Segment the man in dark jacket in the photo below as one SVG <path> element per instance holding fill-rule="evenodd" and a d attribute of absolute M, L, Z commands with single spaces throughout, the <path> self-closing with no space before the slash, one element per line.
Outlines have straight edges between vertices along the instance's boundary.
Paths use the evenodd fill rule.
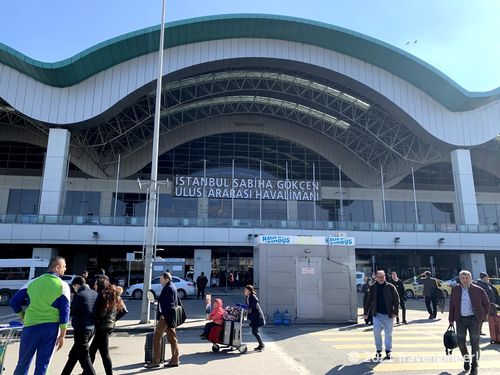
<path fill-rule="evenodd" d="M 196 281 L 197 293 L 197 299 L 199 299 L 201 295 L 204 300 L 205 298 L 205 289 L 208 283 L 208 279 L 207 278 L 204 274 L 204 272 L 200 272 L 202 273 L 197 277 Z"/>
<path fill-rule="evenodd" d="M 490 313 L 495 314 L 496 314 L 496 310 L 494 306 L 495 305 L 497 301 L 498 293 L 495 287 L 492 286 L 489 282 L 489 278 L 488 274 L 484 272 L 480 272 L 479 276 L 481 278 L 474 282 L 476 283 L 475 284 L 483 289 L 486 293 L 488 297 L 490 304 Z M 485 335 L 486 334 L 482 332 L 482 326 L 484 322 L 482 322 L 481 327 L 481 335 Z"/>
<path fill-rule="evenodd" d="M 168 327 L 167 322 L 168 315 L 172 308 L 173 308 L 179 304 L 179 299 L 175 285 L 173 284 L 171 274 L 165 271 L 160 278 L 160 281 L 163 286 L 158 302 L 158 322 L 155 328 L 153 343 L 153 361 L 145 365 L 146 368 L 158 368 L 161 364 L 161 341 L 165 332 L 166 332 L 168 341 L 171 347 L 171 358 L 169 362 L 165 364 L 165 367 L 179 367 L 179 354 L 178 341 L 175 328 Z"/>
<path fill-rule="evenodd" d="M 91 361 L 89 353 L 89 343 L 94 334 L 95 310 L 95 303 L 98 295 L 95 291 L 90 289 L 82 276 L 76 276 L 73 280 L 71 286 L 75 290 L 75 294 L 71 303 L 71 308 L 70 313 L 72 317 L 72 324 L 74 332 L 74 344 L 69 353 L 67 361 L 61 375 L 70 375 L 77 361 L 79 361 L 83 371 L 83 375 L 96 374 Z"/>
<path fill-rule="evenodd" d="M 479 348 L 480 328 L 482 321 L 486 319 L 490 306 L 488 298 L 485 291 L 481 288 L 472 283 L 472 277 L 469 271 L 463 270 L 459 273 L 460 283 L 452 289 L 450 298 L 449 319 L 449 324 L 457 323 L 457 329 L 456 329 L 459 348 L 464 359 L 464 371 L 471 370 L 470 374 L 477 374 L 480 346 Z M 466 344 L 466 336 L 468 330 L 473 354 L 469 356 Z"/>
<path fill-rule="evenodd" d="M 405 292 L 403 283 L 401 279 L 399 279 L 397 274 L 394 270 L 391 273 L 391 279 L 390 283 L 394 285 L 395 286 L 399 296 L 399 301 L 402 312 L 402 323 L 404 324 L 408 324 L 406 320 L 406 309 L 405 302 L 407 299 L 405 295 Z M 399 316 L 398 314 L 396 317 L 396 323 L 398 324 L 400 323 Z"/>
<path fill-rule="evenodd" d="M 384 330 L 386 355 L 384 359 L 391 360 L 392 344 L 392 333 L 394 317 L 398 316 L 399 300 L 398 292 L 394 286 L 386 281 L 386 276 L 385 271 L 379 270 L 376 274 L 376 281 L 368 291 L 368 295 L 364 309 L 365 320 L 370 310 L 373 312 L 373 330 L 376 349 L 375 361 L 381 360 L 382 344 L 382 337 L 381 332 L 383 328 Z"/>
<path fill-rule="evenodd" d="M 436 279 L 431 276 L 431 271 L 425 271 L 422 279 L 423 285 L 423 294 L 425 299 L 425 303 L 427 310 L 429 314 L 429 319 L 435 319 L 437 315 L 437 304 L 436 289 L 438 288 Z"/>

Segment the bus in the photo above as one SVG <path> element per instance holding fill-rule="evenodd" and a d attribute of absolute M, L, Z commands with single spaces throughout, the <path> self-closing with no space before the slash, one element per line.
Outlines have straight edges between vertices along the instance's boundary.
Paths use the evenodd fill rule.
<path fill-rule="evenodd" d="M 13 295 L 20 289 L 30 280 L 47 272 L 49 261 L 50 260 L 30 258 L 32 259 L 0 259 L 0 305 L 8 305 Z"/>

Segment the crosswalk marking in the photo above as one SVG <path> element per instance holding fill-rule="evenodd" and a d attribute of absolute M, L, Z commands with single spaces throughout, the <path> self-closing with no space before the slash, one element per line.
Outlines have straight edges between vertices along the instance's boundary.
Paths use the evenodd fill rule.
<path fill-rule="evenodd" d="M 405 343 L 397 344 L 397 348 L 421 348 L 425 345 L 425 348 L 444 348 L 442 343 L 436 343 L 421 342 L 417 343 Z M 374 349 L 374 342 L 369 343 L 345 344 L 332 345 L 333 348 L 338 349 L 348 349 L 352 350 L 361 349 Z"/>
<path fill-rule="evenodd" d="M 393 361 L 391 362 L 382 362 L 374 366 L 372 370 L 375 373 L 384 373 L 402 371 L 415 371 L 420 373 L 423 371 L 437 370 L 437 371 L 445 369 L 448 370 L 459 370 L 463 369 L 463 361 L 444 362 L 434 361 L 436 362 L 420 363 L 397 363 L 397 361 Z M 491 360 L 487 361 L 479 360 L 479 369 L 487 369 L 498 368 L 499 361 Z"/>
<path fill-rule="evenodd" d="M 443 351 L 420 351 L 404 352 L 396 351 L 392 353 L 392 356 L 396 358 L 408 358 L 414 356 L 419 356 L 423 357 L 428 356 L 433 356 L 446 358 L 450 357 L 445 354 L 443 348 Z M 482 350 L 480 354 L 482 358 L 486 356 L 499 356 L 498 352 L 494 350 Z M 453 352 L 453 356 L 460 355 L 460 351 L 456 348 Z"/>
<path fill-rule="evenodd" d="M 352 337 L 353 336 L 362 336 L 366 335 L 373 336 L 373 330 L 359 331 L 353 331 L 355 330 L 348 331 L 330 330 L 328 331 L 323 331 L 311 333 L 311 335 L 316 336 L 333 336 L 344 335 Z M 415 330 L 405 330 L 393 329 L 393 335 L 416 335 L 423 336 L 421 335 L 428 336 L 440 336 L 444 332 L 438 331 L 430 331 L 426 332 Z"/>
<path fill-rule="evenodd" d="M 360 338 L 361 337 L 328 337 L 326 338 L 320 338 L 320 341 L 327 342 L 359 342 Z M 404 341 L 414 341 L 418 338 L 413 337 L 401 336 L 402 337 L 394 336 L 393 334 L 393 342 Z M 423 339 L 427 340 L 433 337 L 429 336 L 427 336 Z M 373 340 L 373 335 L 372 334 L 369 338 Z M 439 336 L 435 336 L 436 339 Z"/>

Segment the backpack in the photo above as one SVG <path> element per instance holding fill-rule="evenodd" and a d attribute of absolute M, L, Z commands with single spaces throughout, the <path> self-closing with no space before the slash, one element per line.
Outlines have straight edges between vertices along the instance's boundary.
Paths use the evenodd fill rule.
<path fill-rule="evenodd" d="M 452 354 L 452 350 L 458 347 L 458 341 L 456 332 L 454 327 L 453 324 L 450 324 L 443 337 L 443 343 L 445 347 L 445 349 L 446 355 L 450 355 Z"/>

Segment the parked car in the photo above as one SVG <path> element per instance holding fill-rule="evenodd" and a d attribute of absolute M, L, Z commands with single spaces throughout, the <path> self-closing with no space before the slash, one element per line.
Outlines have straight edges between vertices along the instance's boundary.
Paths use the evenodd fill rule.
<path fill-rule="evenodd" d="M 356 273 L 356 284 L 357 290 L 358 292 L 362 292 L 362 288 L 365 282 L 365 276 L 364 272 L 358 271 Z"/>
<path fill-rule="evenodd" d="M 423 280 L 422 276 L 418 276 L 418 277 L 405 280 L 403 284 L 405 291 L 405 296 L 408 298 L 423 297 Z M 438 287 L 444 292 L 446 299 L 450 294 L 452 288 L 439 279 L 436 279 L 438 283 Z"/>
<path fill-rule="evenodd" d="M 454 277 L 448 280 L 443 281 L 444 283 L 452 288 L 460 283 L 459 275 Z"/>
<path fill-rule="evenodd" d="M 191 281 L 187 281 L 178 277 L 173 276 L 172 281 L 176 287 L 178 292 L 179 298 L 183 299 L 187 296 L 196 296 L 196 289 L 195 284 Z M 125 296 L 134 298 L 135 299 L 142 299 L 143 293 L 143 283 L 139 283 L 128 286 L 124 293 Z M 151 289 L 156 299 L 159 296 L 163 287 L 160 282 L 160 277 L 152 278 L 151 285 Z"/>
<path fill-rule="evenodd" d="M 62 274 L 61 279 L 64 281 L 70 285 L 71 285 L 71 283 L 76 276 L 80 276 L 78 275 L 72 274 L 74 275 L 63 275 Z"/>

